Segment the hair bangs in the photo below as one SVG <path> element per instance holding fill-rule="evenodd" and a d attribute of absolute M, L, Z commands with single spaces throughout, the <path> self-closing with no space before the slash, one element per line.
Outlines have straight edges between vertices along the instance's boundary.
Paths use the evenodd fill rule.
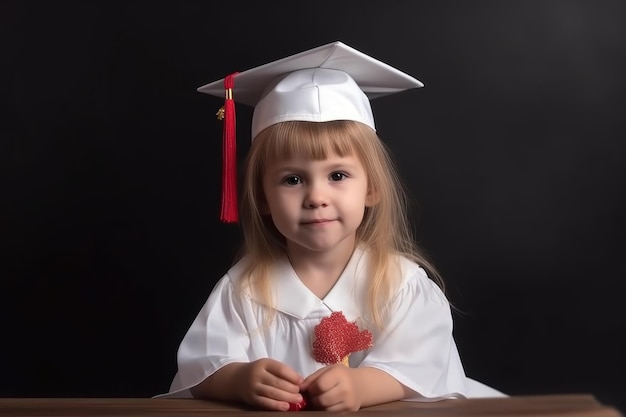
<path fill-rule="evenodd" d="M 265 148 L 265 160 L 282 160 L 302 156 L 315 160 L 322 160 L 334 155 L 341 157 L 355 154 L 354 139 L 352 135 L 345 132 L 353 132 L 343 126 L 346 122 L 341 121 L 324 123 L 299 121 L 297 122 L 285 122 L 272 126 L 272 140 Z"/>

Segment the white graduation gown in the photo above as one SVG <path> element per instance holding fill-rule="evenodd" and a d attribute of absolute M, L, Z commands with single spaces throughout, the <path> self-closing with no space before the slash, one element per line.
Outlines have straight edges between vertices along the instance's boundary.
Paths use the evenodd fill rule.
<path fill-rule="evenodd" d="M 169 391 L 156 397 L 191 398 L 190 389 L 225 365 L 235 362 L 248 362 L 263 358 L 272 358 L 288 365 L 305 377 L 324 366 L 312 357 L 313 330 L 320 320 L 335 311 L 342 311 L 347 320 L 360 322 L 366 291 L 367 252 L 357 248 L 336 284 L 323 300 L 314 295 L 300 280 L 286 258 L 278 262 L 276 272 L 271 278 L 276 312 L 274 319 L 268 327 L 264 320 L 267 314 L 251 293 L 240 295 L 235 291 L 235 282 L 241 279 L 246 259 L 239 261 L 219 280 L 180 344 L 177 356 L 178 369 Z M 369 329 L 373 335 L 373 347 L 365 351 L 352 353 L 349 358 L 350 367 L 374 367 L 386 372 L 416 393 L 410 400 L 429 401 L 458 397 L 497 397 L 505 394 L 466 376 L 452 334 L 453 323 L 449 303 L 439 288 L 417 264 L 402 258 L 402 284 L 391 302 L 390 319 L 384 330 Z"/>

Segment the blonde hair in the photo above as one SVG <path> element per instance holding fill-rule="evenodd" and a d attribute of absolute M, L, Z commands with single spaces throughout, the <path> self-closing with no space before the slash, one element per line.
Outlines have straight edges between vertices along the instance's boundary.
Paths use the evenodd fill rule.
<path fill-rule="evenodd" d="M 356 244 L 365 246 L 368 252 L 370 277 L 367 305 L 371 320 L 379 327 L 383 327 L 385 304 L 391 299 L 398 285 L 397 265 L 394 261 L 399 254 L 415 261 L 427 271 L 431 279 L 443 289 L 443 281 L 434 266 L 421 251 L 416 243 L 408 217 L 408 202 L 404 188 L 386 146 L 371 128 L 361 123 L 350 121 L 312 122 L 291 121 L 275 124 L 262 131 L 254 140 L 248 153 L 244 173 L 241 208 L 241 221 L 245 242 L 241 256 L 246 255 L 249 261 L 244 285 L 251 285 L 267 306 L 272 304 L 269 282 L 269 274 L 272 264 L 286 253 L 285 238 L 277 231 L 270 217 L 262 213 L 262 205 L 265 200 L 262 181 L 268 160 L 287 158 L 303 153 L 314 160 L 321 160 L 332 154 L 339 156 L 355 155 L 363 165 L 368 177 L 368 186 L 378 202 L 371 207 L 366 207 L 364 218 L 356 233 Z"/>

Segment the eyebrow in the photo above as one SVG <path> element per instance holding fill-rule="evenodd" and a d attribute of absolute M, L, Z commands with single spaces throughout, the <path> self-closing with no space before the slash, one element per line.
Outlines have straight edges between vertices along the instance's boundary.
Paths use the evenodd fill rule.
<path fill-rule="evenodd" d="M 285 165 L 283 166 L 279 166 L 268 169 L 266 172 L 273 175 L 284 175 L 289 173 L 298 174 L 308 171 L 301 167 L 294 165 Z M 323 167 L 323 169 L 330 172 L 337 171 L 352 171 L 356 169 L 358 165 L 351 163 L 335 163 Z"/>
<path fill-rule="evenodd" d="M 346 161 L 339 162 L 334 162 L 326 166 L 324 164 L 323 169 L 331 170 L 342 169 L 353 169 L 357 167 L 358 163 Z M 303 169 L 297 165 L 288 164 L 282 165 L 279 163 L 274 165 L 275 169 L 271 169 L 271 171 L 300 171 Z"/>

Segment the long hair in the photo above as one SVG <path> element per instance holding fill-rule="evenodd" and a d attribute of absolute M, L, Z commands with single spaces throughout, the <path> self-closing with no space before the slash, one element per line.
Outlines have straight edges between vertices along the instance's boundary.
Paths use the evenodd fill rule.
<path fill-rule="evenodd" d="M 251 285 L 267 306 L 272 304 L 269 284 L 271 267 L 275 261 L 286 253 L 285 238 L 278 232 L 269 216 L 263 214 L 262 209 L 265 199 L 262 183 L 268 161 L 304 154 L 315 160 L 322 160 L 333 154 L 340 157 L 355 155 L 363 165 L 367 176 L 369 190 L 378 202 L 371 207 L 366 207 L 363 220 L 356 233 L 356 245 L 365 247 L 368 252 L 370 277 L 367 304 L 371 319 L 379 328 L 384 325 L 383 310 L 399 285 L 398 256 L 404 256 L 416 262 L 426 270 L 430 278 L 443 289 L 443 282 L 436 268 L 422 252 L 416 243 L 409 220 L 407 194 L 386 145 L 381 141 L 374 130 L 363 124 L 351 121 L 311 122 L 290 121 L 276 124 L 262 131 L 253 141 L 247 156 L 243 181 L 241 209 L 241 221 L 244 237 L 243 255 L 248 257 L 245 285 Z"/>

